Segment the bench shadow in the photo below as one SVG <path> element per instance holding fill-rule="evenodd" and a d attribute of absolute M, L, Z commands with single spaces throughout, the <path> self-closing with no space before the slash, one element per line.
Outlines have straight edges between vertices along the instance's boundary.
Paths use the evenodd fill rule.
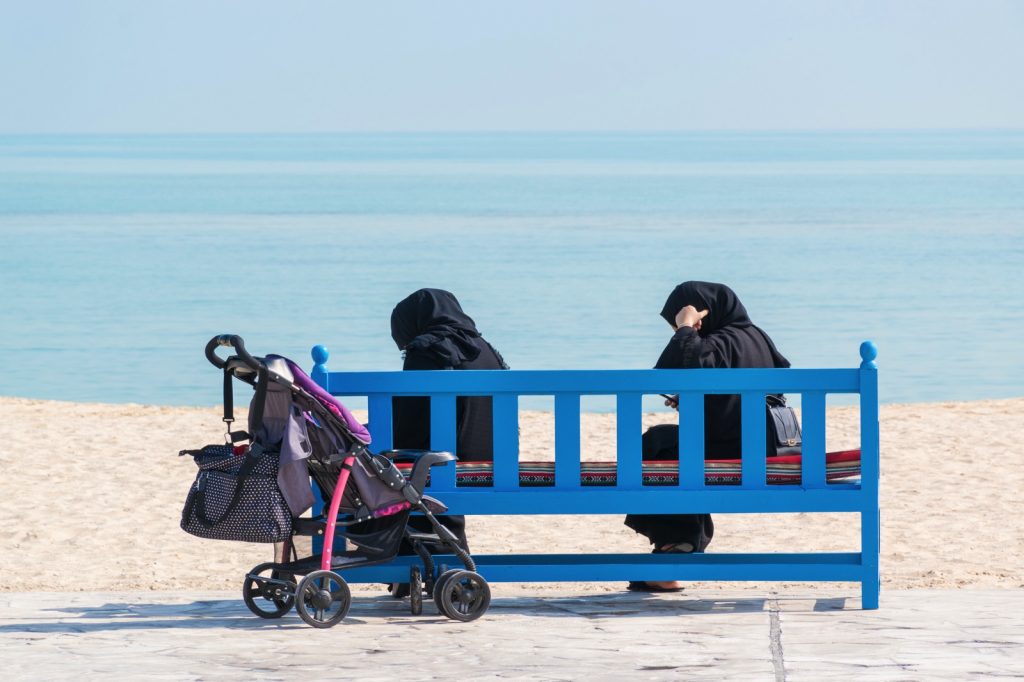
<path fill-rule="evenodd" d="M 843 597 L 839 597 L 835 598 L 826 598 L 816 599 L 813 607 L 813 611 L 818 612 L 822 612 L 838 610 L 844 610 L 847 605 L 847 598 Z"/>
<path fill-rule="evenodd" d="M 279 619 L 262 619 L 251 613 L 240 599 L 202 600 L 186 603 L 138 603 L 116 602 L 95 606 L 71 606 L 45 609 L 35 622 L 0 624 L 0 633 L 83 633 L 139 630 L 184 629 L 288 630 L 309 628 L 293 610 Z M 494 598 L 484 619 L 489 620 L 509 616 L 524 616 L 534 618 L 567 618 L 580 617 L 590 619 L 684 617 L 720 614 L 756 613 L 771 611 L 773 598 L 695 598 L 684 594 L 666 595 L 635 593 L 608 593 L 596 595 L 545 597 L 522 596 Z M 439 614 L 430 600 L 425 600 L 422 614 L 414 616 L 410 613 L 408 600 L 397 600 L 387 596 L 361 596 L 356 594 L 348 617 L 339 627 L 384 621 L 394 625 L 423 624 L 433 622 L 461 625 Z M 808 600 L 808 611 L 818 612 L 840 610 L 845 607 L 845 598 Z"/>
<path fill-rule="evenodd" d="M 753 613 L 766 611 L 769 600 L 764 598 L 728 598 L 700 599 L 684 594 L 609 593 L 597 595 L 583 595 L 576 597 L 521 597 L 499 598 L 492 601 L 491 610 L 504 613 L 542 617 L 584 616 L 590 618 L 684 616 L 729 613 Z"/>

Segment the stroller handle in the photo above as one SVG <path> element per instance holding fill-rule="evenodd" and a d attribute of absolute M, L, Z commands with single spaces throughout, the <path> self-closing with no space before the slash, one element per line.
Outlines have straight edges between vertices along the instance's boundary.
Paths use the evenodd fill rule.
<path fill-rule="evenodd" d="M 227 363 L 216 354 L 216 349 L 220 346 L 232 347 L 236 351 L 237 355 L 243 362 L 258 372 L 262 367 L 261 363 L 248 353 L 245 349 L 243 340 L 239 335 L 222 334 L 212 338 L 208 343 L 205 350 L 205 354 L 207 358 L 213 365 L 219 369 L 223 369 Z"/>

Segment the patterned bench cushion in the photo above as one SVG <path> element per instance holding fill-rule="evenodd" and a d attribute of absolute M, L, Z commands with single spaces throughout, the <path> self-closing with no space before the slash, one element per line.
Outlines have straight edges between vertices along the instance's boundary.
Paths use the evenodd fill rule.
<path fill-rule="evenodd" d="M 827 453 L 826 458 L 826 479 L 830 482 L 856 482 L 860 475 L 860 449 Z M 797 484 L 801 483 L 801 455 L 770 458 L 766 459 L 767 483 L 778 485 Z M 521 487 L 553 487 L 555 483 L 555 465 L 553 461 L 519 461 L 519 481 Z M 741 459 L 705 460 L 705 485 L 737 485 L 741 483 Z M 457 485 L 461 487 L 490 487 L 493 483 L 493 462 L 459 462 L 456 469 Z M 581 463 L 581 486 L 615 486 L 617 477 L 616 461 L 588 461 Z M 643 484 L 649 486 L 675 486 L 678 481 L 678 462 L 673 460 L 643 462 Z M 412 463 L 398 463 L 398 467 L 408 476 Z"/>

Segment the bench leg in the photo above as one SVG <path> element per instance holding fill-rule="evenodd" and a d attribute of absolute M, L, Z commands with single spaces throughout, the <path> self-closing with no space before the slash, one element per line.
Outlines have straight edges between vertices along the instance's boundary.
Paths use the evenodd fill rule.
<path fill-rule="evenodd" d="M 880 579 L 879 566 L 880 540 L 880 516 L 879 511 L 876 506 L 874 509 L 861 513 L 861 528 L 862 532 L 861 549 L 861 555 L 864 574 L 861 582 L 862 592 L 862 609 L 867 610 L 877 609 L 879 605 Z"/>
<path fill-rule="evenodd" d="M 866 579 L 861 582 L 861 598 L 863 610 L 874 610 L 878 608 L 879 604 L 879 594 L 880 590 L 878 577 L 871 579 Z"/>

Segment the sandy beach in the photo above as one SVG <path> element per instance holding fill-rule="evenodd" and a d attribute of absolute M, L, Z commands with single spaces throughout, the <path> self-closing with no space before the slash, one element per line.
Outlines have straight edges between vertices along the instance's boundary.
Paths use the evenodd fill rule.
<path fill-rule="evenodd" d="M 195 472 L 191 459 L 177 457 L 178 450 L 221 441 L 220 409 L 163 407 L 128 404 L 88 404 L 0 397 L 0 464 L 4 470 L 0 515 L 2 591 L 235 590 L 246 570 L 270 556 L 270 546 L 201 540 L 178 528 L 180 509 Z M 1019 514 L 1024 486 L 1024 448 L 1020 437 L 1024 398 L 956 403 L 886 405 L 881 408 L 882 467 L 882 579 L 886 588 L 1024 588 L 1024 516 Z M 557 517 L 470 517 L 468 529 L 474 553 L 575 551 L 643 552 L 647 542 L 623 525 L 619 516 L 561 516 Z M 858 521 L 854 515 L 722 515 L 716 515 L 716 535 L 709 552 L 755 551 L 857 550 L 859 534 Z M 552 414 L 525 411 L 521 415 L 521 459 L 528 460 L 551 458 Z M 615 436 L 614 414 L 586 414 L 581 418 L 584 459 L 609 459 Z M 857 409 L 842 407 L 828 410 L 828 450 L 857 446 Z M 501 593 L 555 589 L 545 585 L 501 585 Z M 673 414 L 645 414 L 645 426 L 673 419 Z M 618 592 L 623 586 L 611 583 L 577 587 Z M 763 585 L 730 586 L 764 589 Z"/>

